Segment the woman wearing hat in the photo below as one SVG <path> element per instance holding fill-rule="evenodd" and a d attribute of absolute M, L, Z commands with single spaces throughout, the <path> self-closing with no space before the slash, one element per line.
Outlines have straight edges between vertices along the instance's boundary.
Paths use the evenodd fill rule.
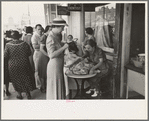
<path fill-rule="evenodd" d="M 31 91 L 35 89 L 33 81 L 34 81 L 33 74 L 31 70 L 31 68 L 29 60 L 29 56 L 31 55 L 31 51 L 29 45 L 25 42 L 18 39 L 21 37 L 21 36 L 18 31 L 13 31 L 11 34 L 12 40 L 14 40 L 6 44 L 4 54 L 4 58 L 8 60 L 8 65 L 9 75 L 12 82 L 14 88 L 18 93 L 17 97 L 18 99 L 22 99 L 23 98 L 21 94 L 22 92 L 26 92 L 27 96 L 28 99 L 32 99 L 31 98 L 30 90 Z"/>
<path fill-rule="evenodd" d="M 46 92 L 46 86 L 47 72 L 47 66 L 49 59 L 47 52 L 46 45 L 46 40 L 48 35 L 52 28 L 51 29 L 51 25 L 47 25 L 49 26 L 45 26 L 47 27 L 45 28 L 43 36 L 41 37 L 40 44 L 40 50 L 42 54 L 41 55 L 39 59 L 39 68 L 38 72 L 41 82 L 41 89 L 40 87 L 41 92 Z"/>
<path fill-rule="evenodd" d="M 27 42 L 30 47 L 31 51 L 31 56 L 29 58 L 32 69 L 33 73 L 35 71 L 33 57 L 34 51 L 31 41 L 32 36 L 33 32 L 33 28 L 31 26 L 27 26 L 29 27 L 26 27 L 26 34 L 23 38 L 23 41 Z"/>
<path fill-rule="evenodd" d="M 68 49 L 68 44 L 63 45 L 61 42 L 62 38 L 62 34 L 60 33 L 64 30 L 64 26 L 67 25 L 65 20 L 64 20 L 61 18 L 55 18 L 52 23 L 52 29 L 49 34 L 47 38 L 46 45 L 48 55 L 50 59 L 47 66 L 47 97 L 45 97 L 49 100 L 65 99 L 65 91 L 64 76 L 63 72 L 64 60 L 64 51 L 67 47 Z"/>

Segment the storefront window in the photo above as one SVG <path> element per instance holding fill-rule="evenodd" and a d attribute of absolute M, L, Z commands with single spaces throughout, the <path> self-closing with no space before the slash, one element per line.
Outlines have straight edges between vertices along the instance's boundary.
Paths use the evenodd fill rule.
<path fill-rule="evenodd" d="M 114 3 L 110 4 L 109 4 L 102 6 L 100 6 L 95 8 L 95 12 L 85 12 L 85 25 L 86 29 L 88 27 L 92 27 L 94 30 L 94 35 L 96 39 L 97 44 L 99 47 L 104 49 L 105 50 L 110 50 L 110 52 L 114 52 L 113 46 L 114 42 L 113 44 L 115 37 L 114 35 L 115 31 L 115 22 L 116 8 L 116 4 Z"/>

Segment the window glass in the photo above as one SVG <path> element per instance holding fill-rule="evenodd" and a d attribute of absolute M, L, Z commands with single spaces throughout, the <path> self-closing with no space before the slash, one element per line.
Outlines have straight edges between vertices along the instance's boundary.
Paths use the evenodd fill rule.
<path fill-rule="evenodd" d="M 116 3 L 111 3 L 113 4 L 109 4 L 102 6 L 100 6 L 95 8 L 95 12 L 85 12 L 85 28 L 90 27 L 92 27 L 94 31 L 94 35 L 98 46 L 105 49 L 107 48 L 110 49 L 110 48 L 112 49 L 111 53 L 112 52 L 114 51 L 113 47 L 114 43 L 113 44 L 115 37 L 114 35 L 115 31 L 115 23 L 116 7 Z"/>

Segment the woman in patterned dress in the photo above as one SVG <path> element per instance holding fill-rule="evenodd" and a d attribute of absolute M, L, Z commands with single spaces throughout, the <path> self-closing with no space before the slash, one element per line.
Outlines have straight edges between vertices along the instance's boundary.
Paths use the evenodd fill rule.
<path fill-rule="evenodd" d="M 33 78 L 34 75 L 33 74 L 31 70 L 31 68 L 29 60 L 29 56 L 31 55 L 31 51 L 29 45 L 25 42 L 18 39 L 21 37 L 18 31 L 13 31 L 11 34 L 13 41 L 10 42 L 6 44 L 4 55 L 4 58 L 8 60 L 8 65 L 9 75 L 12 82 L 14 88 L 18 93 L 17 98 L 19 99 L 23 99 L 21 92 L 26 92 L 28 100 L 29 99 L 31 99 L 31 96 L 30 91 L 33 91 L 35 88 L 33 84 L 34 79 Z"/>
<path fill-rule="evenodd" d="M 64 75 L 63 71 L 64 63 L 64 50 L 68 48 L 68 44 L 63 45 L 61 42 L 62 38 L 61 32 L 64 30 L 64 26 L 66 25 L 66 21 L 61 18 L 55 18 L 53 21 L 52 25 L 52 29 L 49 34 L 47 38 L 46 45 L 47 50 L 48 54 L 48 55 L 50 59 L 48 63 L 47 70 L 47 94 L 46 96 L 47 100 L 54 100 L 61 99 L 65 99 L 65 92 Z"/>
<path fill-rule="evenodd" d="M 92 90 L 93 92 L 94 90 L 94 94 L 91 96 L 94 97 L 98 96 L 100 90 L 99 89 L 99 83 L 102 77 L 107 75 L 108 74 L 109 66 L 107 62 L 106 56 L 102 49 L 98 47 L 97 46 L 96 42 L 94 40 L 90 39 L 86 41 L 85 51 L 88 51 L 89 53 L 89 57 L 87 57 L 87 60 L 90 62 L 94 63 L 94 65 L 91 69 L 89 73 L 90 74 L 94 74 L 96 70 L 100 70 L 100 73 L 97 73 L 95 77 L 88 79 L 89 84 L 91 85 L 91 89 L 85 93 L 90 94 Z"/>
<path fill-rule="evenodd" d="M 49 25 L 47 26 L 45 27 L 47 28 L 45 28 L 43 36 L 41 37 L 40 46 L 40 50 L 42 54 L 41 55 L 39 59 L 38 75 L 39 75 L 41 82 L 41 89 L 40 87 L 41 91 L 42 92 L 46 92 L 46 87 L 47 73 L 47 65 L 49 61 L 49 58 L 47 53 L 46 44 L 46 40 L 48 35 L 51 30 L 51 26 Z"/>

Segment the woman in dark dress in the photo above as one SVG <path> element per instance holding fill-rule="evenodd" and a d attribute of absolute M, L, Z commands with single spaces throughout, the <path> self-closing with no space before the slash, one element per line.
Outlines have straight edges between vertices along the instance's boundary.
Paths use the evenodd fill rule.
<path fill-rule="evenodd" d="M 95 77 L 88 79 L 88 81 L 91 87 L 91 89 L 85 93 L 90 94 L 92 90 L 93 92 L 94 90 L 94 94 L 91 96 L 94 97 L 98 96 L 100 90 L 99 89 L 99 83 L 102 77 L 107 75 L 108 74 L 109 66 L 107 62 L 106 56 L 105 54 L 101 48 L 97 47 L 97 45 L 95 41 L 91 39 L 90 39 L 86 41 L 85 50 L 86 51 L 90 52 L 89 53 L 89 57 L 87 57 L 88 61 L 93 63 L 94 65 L 91 69 L 89 73 L 89 74 L 93 74 L 96 73 L 96 70 L 100 70 L 100 73 L 97 73 Z"/>
<path fill-rule="evenodd" d="M 47 65 L 49 61 L 49 58 L 47 53 L 46 44 L 46 40 L 48 35 L 51 30 L 51 26 L 49 25 L 47 26 L 45 27 L 47 28 L 45 28 L 43 36 L 41 37 L 40 46 L 40 50 L 42 54 L 41 55 L 39 59 L 39 69 L 38 67 L 39 71 L 38 69 L 38 74 L 40 78 L 41 82 L 41 89 L 40 87 L 41 92 L 46 92 L 46 86 L 47 72 Z"/>
<path fill-rule="evenodd" d="M 34 73 L 35 69 L 33 59 L 34 50 L 31 42 L 31 38 L 33 33 L 33 28 L 29 26 L 30 27 L 26 27 L 26 34 L 23 38 L 23 42 L 24 40 L 27 44 L 28 42 L 29 47 L 30 45 L 31 52 L 31 56 L 29 56 L 30 63 L 33 71 Z"/>
<path fill-rule="evenodd" d="M 23 99 L 21 92 L 26 92 L 28 100 L 29 99 L 31 99 L 31 96 L 30 91 L 33 91 L 35 88 L 33 84 L 34 79 L 33 78 L 34 75 L 33 74 L 31 70 L 31 68 L 29 60 L 29 56 L 31 55 L 31 51 L 29 45 L 25 42 L 18 39 L 21 37 L 18 31 L 13 31 L 11 34 L 13 41 L 7 43 L 5 47 L 4 58 L 8 60 L 8 65 L 9 75 L 12 82 L 14 88 L 18 93 L 17 98 L 19 99 Z"/>

